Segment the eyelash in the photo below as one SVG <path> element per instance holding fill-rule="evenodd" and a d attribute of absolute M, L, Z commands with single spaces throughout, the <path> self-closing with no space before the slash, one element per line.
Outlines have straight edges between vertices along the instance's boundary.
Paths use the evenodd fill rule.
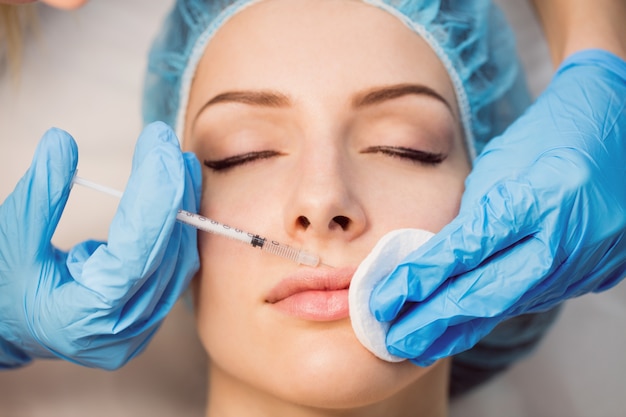
<path fill-rule="evenodd" d="M 373 146 L 365 149 L 360 153 L 379 153 L 393 157 L 398 158 L 406 159 L 414 163 L 423 165 L 434 166 L 439 164 L 447 158 L 447 154 L 427 152 L 404 147 L 386 146 Z"/>
<path fill-rule="evenodd" d="M 380 153 L 392 157 L 406 159 L 414 163 L 433 166 L 439 164 L 445 160 L 447 156 L 446 154 L 426 152 L 404 147 L 382 146 L 373 146 L 365 149 L 360 153 Z M 274 151 L 262 151 L 258 152 L 251 152 L 219 160 L 204 160 L 204 165 L 216 172 L 229 170 L 229 169 L 256 161 L 281 155 L 281 153 Z"/>
<path fill-rule="evenodd" d="M 232 168 L 254 162 L 255 161 L 269 158 L 281 155 L 281 153 L 274 151 L 262 151 L 258 152 L 251 152 L 226 158 L 219 160 L 204 160 L 204 165 L 213 170 L 218 172 L 228 170 Z"/>

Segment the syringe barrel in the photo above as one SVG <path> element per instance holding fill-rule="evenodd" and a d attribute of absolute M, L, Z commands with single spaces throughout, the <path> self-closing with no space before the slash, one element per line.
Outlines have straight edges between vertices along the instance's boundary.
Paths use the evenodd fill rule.
<path fill-rule="evenodd" d="M 254 237 L 255 236 L 241 230 L 223 224 L 218 222 L 196 214 L 188 212 L 184 210 L 179 210 L 176 218 L 180 221 L 195 227 L 203 231 L 216 234 L 246 243 L 251 244 Z"/>
<path fill-rule="evenodd" d="M 318 256 L 280 243 L 275 241 L 270 241 L 257 235 L 245 232 L 239 229 L 228 226 L 194 213 L 179 209 L 176 218 L 179 221 L 197 228 L 203 231 L 220 235 L 251 245 L 253 247 L 258 247 L 267 252 L 274 254 L 301 264 L 315 267 L 320 264 L 320 260 Z M 105 187 L 88 180 L 75 176 L 72 183 L 81 185 L 118 197 L 123 196 L 120 191 Z"/>
<path fill-rule="evenodd" d="M 202 216 L 179 209 L 177 216 L 178 220 L 191 225 L 201 230 L 208 232 L 217 234 L 249 244 L 254 247 L 260 247 L 262 250 L 295 262 L 301 264 L 314 267 L 320 264 L 320 260 L 318 256 L 292 247 L 278 242 L 269 240 L 220 223 Z"/>

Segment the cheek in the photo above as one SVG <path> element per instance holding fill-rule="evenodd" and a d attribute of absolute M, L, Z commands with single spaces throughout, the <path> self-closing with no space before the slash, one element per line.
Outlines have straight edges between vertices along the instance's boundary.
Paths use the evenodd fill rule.
<path fill-rule="evenodd" d="M 255 252 L 250 250 L 251 255 L 246 257 L 246 262 L 241 261 L 242 253 L 247 253 L 248 249 L 231 240 L 206 234 L 199 239 L 201 267 L 194 281 L 194 297 L 197 326 L 201 341 L 210 356 L 220 358 L 219 362 L 231 364 L 239 361 L 244 352 L 239 351 L 240 346 L 250 346 L 250 338 L 255 339 L 254 310 L 260 301 L 252 289 L 258 287 L 254 274 L 255 264 L 254 258 Z"/>
<path fill-rule="evenodd" d="M 259 233 L 260 231 L 254 229 L 258 223 L 262 224 L 275 216 L 282 203 L 280 199 L 283 192 L 286 179 L 293 178 L 294 170 L 286 171 L 264 170 L 262 166 L 242 172 L 223 173 L 207 173 L 208 169 L 204 169 L 201 205 L 201 211 L 203 215 L 229 225 L 242 228 L 247 227 L 246 231 Z"/>
<path fill-rule="evenodd" d="M 228 316 L 234 314 L 243 314 L 248 309 L 254 308 L 258 303 L 262 301 L 261 290 L 266 285 L 260 271 L 272 270 L 263 264 L 267 256 L 261 251 L 234 240 L 202 232 L 199 239 L 199 250 L 201 267 L 196 277 L 198 294 L 197 303 L 198 308 L 207 310 L 206 317 Z"/>
<path fill-rule="evenodd" d="M 194 295 L 196 316 L 198 320 L 198 325 L 200 332 L 203 336 L 207 336 L 206 331 L 215 327 L 212 322 L 214 318 L 224 311 L 223 306 L 223 301 L 232 298 L 235 286 L 224 285 L 224 283 L 234 279 L 226 274 L 225 265 L 233 261 L 229 252 L 228 247 L 236 242 L 229 242 L 224 239 L 223 245 L 217 245 L 213 243 L 215 237 L 202 233 L 199 239 L 199 248 L 201 267 L 195 278 L 194 285 Z M 220 258 L 224 260 L 224 264 L 215 260 Z M 221 275 L 224 279 L 219 279 Z"/>
<path fill-rule="evenodd" d="M 415 217 L 426 223 L 424 229 L 431 231 L 435 233 L 439 231 L 446 225 L 455 218 L 459 211 L 460 203 L 464 187 L 464 177 L 453 177 L 440 178 L 432 182 L 429 187 L 425 187 L 418 198 L 416 210 L 419 210 L 419 216 Z"/>
<path fill-rule="evenodd" d="M 470 171 L 470 167 L 464 154 L 450 155 L 449 159 L 437 174 L 423 178 L 416 182 L 412 192 L 407 193 L 412 202 L 406 203 L 409 207 L 413 206 L 413 218 L 423 224 L 423 229 L 436 233 L 453 220 L 458 214 L 461 200 L 465 187 L 465 180 Z"/>
<path fill-rule="evenodd" d="M 367 191 L 361 194 L 366 196 L 370 222 L 387 231 L 399 228 L 410 227 L 422 229 L 436 233 L 457 216 L 464 187 L 464 181 L 467 174 L 465 170 L 447 172 L 443 171 L 435 173 L 409 173 L 403 178 L 397 176 L 375 184 L 372 180 L 366 183 Z"/>

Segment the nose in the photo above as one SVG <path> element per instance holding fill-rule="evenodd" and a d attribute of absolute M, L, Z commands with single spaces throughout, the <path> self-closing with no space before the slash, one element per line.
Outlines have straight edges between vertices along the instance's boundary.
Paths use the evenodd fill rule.
<path fill-rule="evenodd" d="M 366 229 L 366 216 L 363 206 L 356 193 L 356 179 L 345 156 L 330 150 L 326 150 L 315 155 L 309 154 L 301 160 L 298 178 L 294 179 L 292 187 L 289 191 L 289 203 L 285 218 L 287 231 L 300 240 L 306 238 L 351 240 L 360 235 Z"/>

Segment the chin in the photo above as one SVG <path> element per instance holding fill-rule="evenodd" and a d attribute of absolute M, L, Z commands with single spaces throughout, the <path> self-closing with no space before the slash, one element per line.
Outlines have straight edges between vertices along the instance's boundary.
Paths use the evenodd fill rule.
<path fill-rule="evenodd" d="M 307 330 L 307 334 L 296 336 L 291 340 L 291 345 L 284 350 L 289 353 L 276 355 L 284 359 L 274 365 L 273 371 L 266 370 L 266 380 L 260 382 L 269 393 L 288 402 L 314 408 L 333 409 L 343 409 L 365 407 L 392 397 L 417 381 L 428 372 L 430 368 L 420 368 L 407 361 L 399 363 L 391 363 L 380 360 L 368 351 L 359 343 L 348 323 L 338 329 L 322 330 L 318 332 Z"/>

